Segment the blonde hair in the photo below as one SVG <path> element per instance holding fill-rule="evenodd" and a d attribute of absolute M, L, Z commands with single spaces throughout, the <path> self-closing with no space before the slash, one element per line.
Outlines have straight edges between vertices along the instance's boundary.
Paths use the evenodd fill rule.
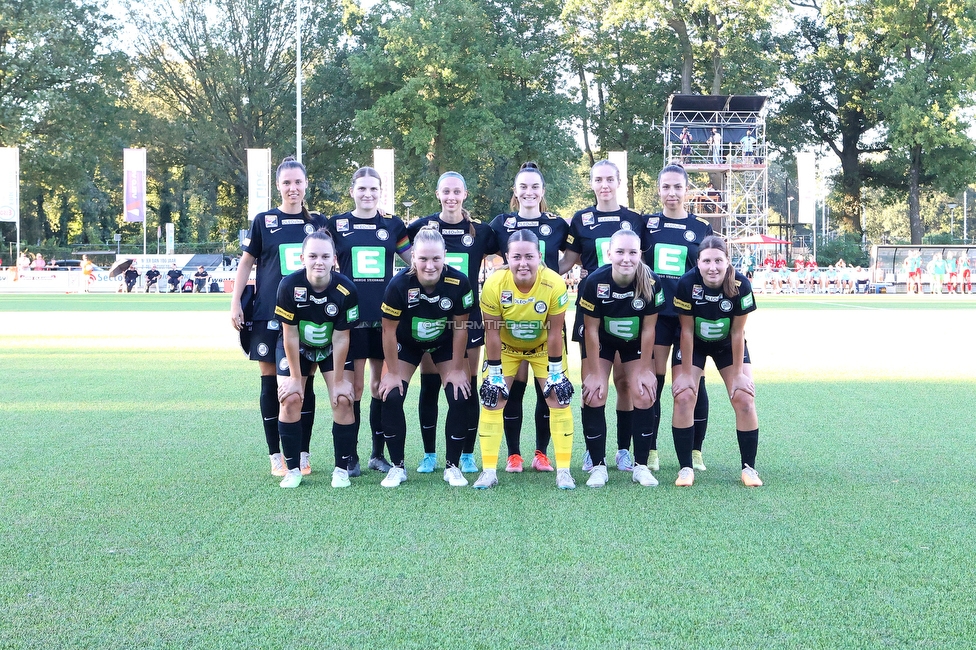
<path fill-rule="evenodd" d="M 635 298 L 640 298 L 649 303 L 653 302 L 656 290 L 655 282 L 650 268 L 644 263 L 640 262 L 637 266 L 635 274 Z M 611 236 L 610 243 L 610 248 L 612 251 L 615 240 L 625 237 L 634 237 L 638 242 L 638 249 L 640 249 L 640 236 L 632 230 L 626 229 L 620 229 Z"/>
<path fill-rule="evenodd" d="M 446 254 L 446 245 L 443 237 L 437 228 L 426 226 L 418 231 L 413 240 L 413 246 L 415 247 L 419 244 L 437 244 Z M 416 250 L 411 257 L 410 266 L 408 270 L 409 275 L 417 275 L 416 262 Z"/>

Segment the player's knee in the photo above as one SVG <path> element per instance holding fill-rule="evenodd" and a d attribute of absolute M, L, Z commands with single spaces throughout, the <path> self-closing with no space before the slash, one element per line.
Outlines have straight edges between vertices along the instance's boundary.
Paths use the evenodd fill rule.
<path fill-rule="evenodd" d="M 684 390 L 675 395 L 674 396 L 674 409 L 675 413 L 686 413 L 690 415 L 693 414 L 697 401 L 697 394 L 690 390 Z"/>
<path fill-rule="evenodd" d="M 733 408 L 736 414 L 740 416 L 745 415 L 750 415 L 755 413 L 755 400 L 753 396 L 742 390 L 737 390 L 734 394 L 731 400 Z"/>
<path fill-rule="evenodd" d="M 293 393 L 280 400 L 280 418 L 286 421 L 295 421 L 300 419 L 303 400 L 300 395 Z"/>

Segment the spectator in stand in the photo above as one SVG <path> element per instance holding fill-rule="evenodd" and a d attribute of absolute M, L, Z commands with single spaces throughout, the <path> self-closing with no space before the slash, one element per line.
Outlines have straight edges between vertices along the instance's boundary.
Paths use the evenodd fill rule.
<path fill-rule="evenodd" d="M 870 271 L 859 266 L 854 268 L 855 292 L 858 293 L 866 293 L 870 282 Z"/>
<path fill-rule="evenodd" d="M 839 293 L 846 294 L 852 292 L 853 288 L 853 281 L 849 271 L 849 268 L 844 260 L 840 258 L 835 266 L 837 273 L 838 287 Z"/>
<path fill-rule="evenodd" d="M 171 268 L 167 273 L 167 281 L 170 288 L 170 292 L 175 293 L 180 293 L 180 282 L 183 276 L 182 271 L 178 269 L 176 264 L 174 262 Z"/>
<path fill-rule="evenodd" d="M 742 155 L 743 163 L 750 164 L 755 164 L 754 147 L 757 142 L 756 138 L 752 135 L 753 131 L 748 129 L 745 136 L 739 140 L 742 148 Z"/>
<path fill-rule="evenodd" d="M 17 264 L 18 274 L 22 274 L 30 270 L 31 265 L 31 261 L 26 252 L 27 251 L 23 251 L 18 258 Z"/>
<path fill-rule="evenodd" d="M 157 293 L 159 293 L 158 280 L 161 274 L 158 270 L 156 265 L 152 265 L 151 269 L 147 271 L 145 275 L 146 281 L 146 287 L 145 292 L 148 294 L 151 288 L 155 288 Z"/>
<path fill-rule="evenodd" d="M 679 138 L 681 144 L 680 153 L 682 165 L 686 165 L 691 155 L 692 151 L 691 142 L 693 141 L 693 137 L 686 127 L 682 129 Z"/>
<path fill-rule="evenodd" d="M 959 289 L 960 293 L 970 294 L 972 293 L 971 270 L 971 265 L 965 250 L 959 254 L 957 261 L 957 269 L 960 279 L 960 285 Z"/>
<path fill-rule="evenodd" d="M 821 276 L 821 286 L 823 293 L 835 293 L 837 290 L 837 272 L 834 265 L 828 265 L 827 269 Z"/>
<path fill-rule="evenodd" d="M 124 279 L 127 293 L 131 293 L 138 280 L 140 273 L 138 270 L 135 261 L 124 271 Z"/>
<path fill-rule="evenodd" d="M 811 254 L 808 258 L 806 265 L 807 272 L 806 279 L 806 288 L 809 293 L 820 293 L 820 272 L 819 267 L 814 256 Z"/>
<path fill-rule="evenodd" d="M 712 133 L 708 139 L 707 142 L 710 148 L 712 163 L 717 165 L 722 163 L 722 136 L 717 128 L 712 128 Z"/>
<path fill-rule="evenodd" d="M 194 292 L 198 293 L 202 293 L 206 291 L 206 285 L 209 275 L 204 266 L 200 265 L 197 271 L 194 275 Z"/>
<path fill-rule="evenodd" d="M 34 259 L 32 265 L 32 269 L 35 271 L 41 271 L 45 270 L 46 263 L 42 254 L 38 253 Z"/>
<path fill-rule="evenodd" d="M 799 293 L 799 288 L 801 284 L 805 286 L 806 271 L 805 268 L 805 261 L 802 255 L 799 255 L 794 258 L 793 268 L 793 272 L 791 275 L 791 286 L 795 288 L 795 293 Z"/>
<path fill-rule="evenodd" d="M 930 263 L 931 284 L 932 292 L 941 295 L 943 292 L 943 287 L 946 275 L 946 264 L 940 252 L 935 252 L 933 259 Z"/>
<path fill-rule="evenodd" d="M 947 277 L 947 283 L 946 285 L 947 293 L 952 294 L 957 293 L 958 275 L 957 266 L 954 253 L 950 252 L 946 254 L 945 262 Z"/>
<path fill-rule="evenodd" d="M 753 270 L 755 262 L 752 252 L 747 249 L 743 254 L 740 260 L 740 273 L 751 280 L 753 277 Z"/>

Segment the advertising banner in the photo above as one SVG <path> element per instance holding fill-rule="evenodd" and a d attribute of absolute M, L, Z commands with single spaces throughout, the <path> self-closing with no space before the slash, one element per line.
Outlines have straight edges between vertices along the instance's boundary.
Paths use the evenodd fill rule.
<path fill-rule="evenodd" d="M 145 222 L 146 206 L 146 148 L 125 148 L 124 153 L 124 221 L 129 222 Z"/>

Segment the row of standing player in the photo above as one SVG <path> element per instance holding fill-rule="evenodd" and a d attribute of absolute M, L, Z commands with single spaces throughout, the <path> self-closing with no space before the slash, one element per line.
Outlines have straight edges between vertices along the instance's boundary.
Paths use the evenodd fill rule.
<path fill-rule="evenodd" d="M 694 266 L 698 246 L 711 232 L 709 225 L 684 211 L 687 176 L 680 166 L 667 166 L 658 177 L 664 211 L 646 218 L 615 203 L 619 174 L 613 164 L 603 160 L 591 169 L 591 184 L 597 204 L 576 214 L 570 224 L 545 212 L 545 179 L 535 166 L 527 163 L 515 178 L 511 213 L 497 216 L 488 226 L 469 219 L 462 206 L 467 193 L 463 178 L 452 172 L 441 177 L 437 190 L 443 211 L 404 227 L 399 220 L 380 214 L 376 209 L 381 189 L 377 172 L 367 167 L 355 173 L 350 191 L 357 209 L 326 221 L 306 211 L 303 201 L 307 180 L 303 166 L 288 160 L 278 168 L 277 183 L 282 195 L 282 206 L 255 219 L 239 268 L 231 319 L 238 330 L 245 325 L 239 295 L 255 262 L 259 266 L 250 357 L 258 360 L 261 370 L 261 408 L 274 474 L 284 474 L 292 463 L 305 474 L 310 471 L 308 445 L 315 408 L 311 380 L 295 392 L 276 391 L 274 351 L 281 325 L 273 318 L 274 288 L 285 274 L 300 267 L 301 237 L 326 225 L 335 240 L 340 271 L 354 282 L 360 297 L 360 325 L 352 332 L 349 350 L 354 370 L 352 418 L 336 412 L 336 423 L 350 418 L 353 431 L 358 431 L 366 359 L 371 367 L 370 427 L 373 432 L 373 448 L 368 467 L 389 472 L 403 467 L 402 449 L 389 449 L 394 465 L 384 459 L 383 404 L 381 381 L 384 355 L 380 308 L 383 292 L 392 275 L 394 253 L 410 263 L 410 236 L 424 227 L 436 227 L 445 239 L 449 259 L 473 278 L 484 256 L 505 251 L 512 232 L 528 229 L 537 235 L 545 265 L 564 273 L 579 261 L 588 275 L 607 263 L 610 236 L 619 229 L 631 229 L 664 288 L 667 297 L 655 327 L 653 369 L 656 386 L 651 411 L 650 454 L 645 466 L 656 467 L 656 429 L 661 417 L 658 402 L 670 349 L 680 341 L 680 325 L 670 297 L 680 276 Z M 634 429 L 632 381 L 618 353 L 613 362 L 617 399 L 618 451 L 615 460 L 619 469 L 633 469 L 629 448 Z M 421 396 L 425 456 L 418 471 L 433 471 L 436 460 L 433 447 L 437 397 L 442 380 L 430 367 L 422 369 Z M 503 426 L 512 452 L 517 439 L 528 364 L 522 363 L 512 379 Z M 279 443 L 278 398 L 293 403 L 297 394 L 303 399 L 297 416 L 290 408 L 282 423 L 302 429 L 300 458 L 283 459 Z M 694 391 L 695 426 L 692 466 L 704 470 L 700 452 L 707 415 L 707 397 L 701 382 Z M 591 372 L 584 350 L 584 432 L 607 431 L 599 400 L 588 399 L 586 378 Z M 545 453 L 549 436 L 547 401 L 539 396 L 535 469 L 552 470 Z M 459 470 L 477 471 L 473 457 L 480 408 L 466 406 L 467 427 Z M 588 444 L 584 469 L 606 467 Z M 583 317 L 580 309 L 572 338 L 583 343 Z M 475 381 L 480 354 L 469 354 L 468 371 Z M 483 342 L 472 327 L 468 350 L 477 350 Z M 353 455 L 347 468 L 350 476 L 359 474 L 359 460 Z M 516 447 L 509 457 L 508 470 L 519 457 Z"/>

